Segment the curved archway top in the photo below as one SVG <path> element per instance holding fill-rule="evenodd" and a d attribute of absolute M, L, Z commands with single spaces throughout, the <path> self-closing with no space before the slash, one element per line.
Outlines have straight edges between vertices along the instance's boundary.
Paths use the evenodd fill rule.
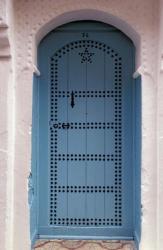
<path fill-rule="evenodd" d="M 113 15 L 103 11 L 88 9 L 83 10 L 84 9 L 81 10 L 66 12 L 57 16 L 48 22 L 39 29 L 35 37 L 36 41 L 36 47 L 42 39 L 51 31 L 60 26 L 67 23 L 75 21 L 89 20 L 102 22 L 116 27 L 129 37 L 133 42 L 136 48 L 136 67 L 137 69 L 140 65 L 140 38 L 140 34 L 129 24 L 125 21 L 116 16 L 113 16 Z"/>

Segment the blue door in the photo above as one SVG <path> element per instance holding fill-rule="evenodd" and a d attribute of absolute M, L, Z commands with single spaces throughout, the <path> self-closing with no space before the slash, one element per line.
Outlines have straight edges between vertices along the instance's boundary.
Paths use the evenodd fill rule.
<path fill-rule="evenodd" d="M 52 32 L 41 41 L 39 48 L 39 67 L 41 74 L 39 81 L 38 114 L 39 114 L 38 127 L 39 132 L 38 159 L 38 238 L 65 238 L 132 239 L 134 234 L 133 209 L 134 192 L 133 179 L 133 83 L 132 75 L 134 71 L 134 47 L 131 41 L 122 32 L 111 26 L 96 22 L 87 21 L 73 23 L 62 26 Z"/>

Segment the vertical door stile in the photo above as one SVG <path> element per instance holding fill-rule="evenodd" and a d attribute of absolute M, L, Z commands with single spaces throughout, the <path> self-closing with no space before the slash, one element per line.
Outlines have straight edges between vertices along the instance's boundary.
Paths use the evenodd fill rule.
<path fill-rule="evenodd" d="M 87 160 L 88 156 L 87 143 L 88 138 L 87 135 L 87 121 L 88 123 L 87 116 L 88 109 L 87 106 L 87 66 L 88 68 L 87 63 L 87 62 L 86 60 L 85 67 L 85 117 L 86 117 L 85 121 L 86 125 L 85 134 L 85 158 L 86 156 L 85 165 L 85 187 L 88 187 L 87 186 Z M 85 217 L 87 221 L 87 188 L 86 188 L 85 193 Z"/>
<path fill-rule="evenodd" d="M 69 51 L 67 51 L 67 66 L 66 64 L 67 68 L 67 90 L 65 96 L 67 100 L 67 108 L 66 106 L 67 112 L 67 124 L 69 124 L 69 99 L 68 95 L 69 97 L 68 93 L 70 93 L 69 84 Z M 66 132 L 67 138 L 67 153 L 66 157 L 70 156 L 69 155 L 69 130 L 68 128 Z M 69 174 L 69 162 L 67 159 L 66 163 L 67 167 L 67 188 L 69 185 L 69 178 L 68 180 Z M 67 213 L 66 218 L 69 218 L 69 205 L 68 207 L 69 201 L 69 196 L 68 198 L 69 193 L 67 191 L 67 203 L 66 205 L 67 209 Z M 65 153 L 66 155 L 66 152 Z"/>
<path fill-rule="evenodd" d="M 53 142 L 52 142 L 54 146 L 53 151 L 53 155 L 55 151 L 55 157 L 54 170 L 53 167 L 53 163 L 51 166 L 51 171 L 54 171 L 56 174 L 54 178 L 54 181 L 56 182 L 53 183 L 54 187 L 54 190 L 53 189 L 53 188 L 50 188 L 50 191 L 53 191 L 54 191 L 54 202 L 54 207 L 51 201 L 51 208 L 54 209 L 54 215 L 53 213 L 49 213 L 53 216 L 51 216 L 54 220 L 57 216 L 57 205 L 58 195 L 57 188 L 58 182 L 57 178 L 58 166 L 58 128 L 56 127 L 54 131 L 54 133 L 52 129 L 51 132 L 55 134 L 54 135 L 52 138 L 53 140 Z M 55 71 L 54 68 L 54 57 L 53 59 L 53 74 L 55 74 L 55 79 L 54 77 L 55 83 L 55 90 L 54 88 L 52 92 L 51 90 L 52 101 L 51 106 L 52 104 L 51 111 L 52 112 L 51 116 L 53 123 L 58 124 L 58 97 L 59 99 L 58 94 L 58 58 L 55 58 Z M 55 92 L 55 97 L 53 100 L 54 90 Z M 52 192 L 50 192 L 52 197 Z M 53 86 L 53 83 L 50 84 Z"/>
<path fill-rule="evenodd" d="M 103 122 L 104 127 L 103 125 L 104 131 L 104 153 L 103 157 L 107 158 L 106 157 L 106 153 L 107 155 L 106 148 L 106 128 L 107 130 L 106 121 L 106 86 L 105 71 L 105 66 L 106 68 L 105 61 L 105 49 L 104 52 L 104 63 L 103 61 L 104 65 L 103 67 L 104 69 L 104 93 L 105 93 L 103 98 L 104 100 L 104 124 Z M 104 160 L 104 187 L 106 187 L 105 179 L 106 177 L 106 160 Z M 104 218 L 106 221 L 106 210 L 105 212 L 106 207 L 105 206 L 106 192 L 104 192 Z M 107 168 L 109 167 L 107 164 Z"/>

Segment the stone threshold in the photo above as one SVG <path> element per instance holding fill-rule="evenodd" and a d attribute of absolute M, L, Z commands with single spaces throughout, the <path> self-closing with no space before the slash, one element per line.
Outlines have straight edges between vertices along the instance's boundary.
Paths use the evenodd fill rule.
<path fill-rule="evenodd" d="M 104 250 L 102 249 L 111 250 L 137 250 L 133 241 L 115 240 L 110 241 L 104 240 L 38 240 L 33 249 L 34 250 L 79 250 Z"/>

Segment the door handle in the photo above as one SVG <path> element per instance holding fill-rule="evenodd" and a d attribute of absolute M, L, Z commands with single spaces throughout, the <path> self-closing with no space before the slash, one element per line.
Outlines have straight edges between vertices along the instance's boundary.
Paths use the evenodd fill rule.
<path fill-rule="evenodd" d="M 72 90 L 71 95 L 71 107 L 73 108 L 75 106 L 74 97 L 74 92 Z"/>

